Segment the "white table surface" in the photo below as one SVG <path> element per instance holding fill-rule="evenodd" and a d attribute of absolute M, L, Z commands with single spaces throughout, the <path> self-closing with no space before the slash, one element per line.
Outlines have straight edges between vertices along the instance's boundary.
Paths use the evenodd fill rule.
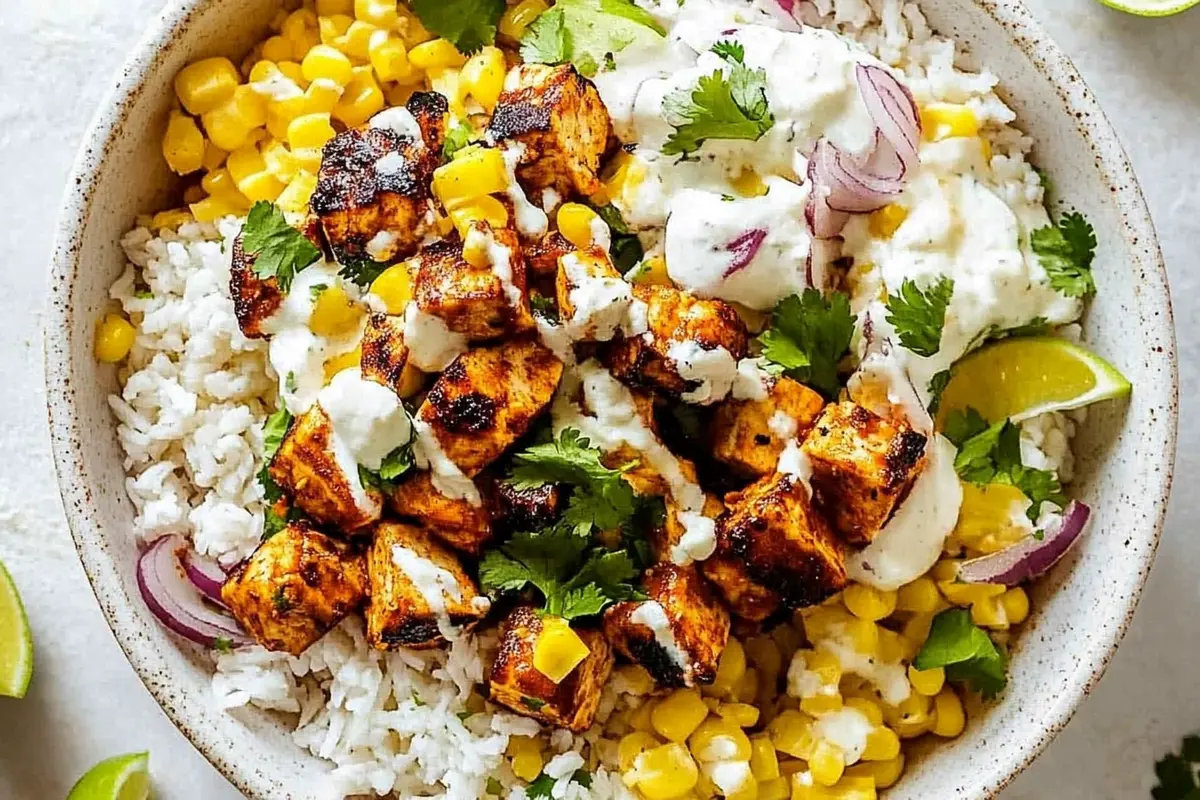
<path fill-rule="evenodd" d="M 107 628 L 71 546 L 54 481 L 43 403 L 40 326 L 50 246 L 60 195 L 82 133 L 125 53 L 162 0 L 0 0 L 0 252 L 11 254 L 0 277 L 0 489 L 0 554 L 23 593 L 38 646 L 34 683 L 24 701 L 0 699 L 0 799 L 39 800 L 63 797 L 77 776 L 103 757 L 136 750 L 150 749 L 158 798 L 230 800 L 239 796 L 172 726 L 129 667 Z M 1180 337 L 1184 412 L 1174 499 L 1159 559 L 1131 631 L 1103 682 L 1042 758 L 1003 796 L 1005 800 L 1052 797 L 1056 800 L 1147 797 L 1155 758 L 1200 724 L 1200 539 L 1193 534 L 1200 517 L 1200 495 L 1189 486 L 1200 474 L 1200 419 L 1193 410 L 1200 374 L 1200 339 L 1190 327 L 1200 311 L 1200 273 L 1192 265 L 1200 238 L 1200 84 L 1193 77 L 1200 66 L 1200 10 L 1167 20 L 1130 19 L 1088 0 L 1029 0 L 1032 9 L 1080 68 L 1120 133 L 1145 188 L 1170 269 Z"/>

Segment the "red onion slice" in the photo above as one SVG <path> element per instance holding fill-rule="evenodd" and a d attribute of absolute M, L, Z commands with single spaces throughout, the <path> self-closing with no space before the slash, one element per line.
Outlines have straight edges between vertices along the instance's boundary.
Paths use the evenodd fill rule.
<path fill-rule="evenodd" d="M 959 567 L 958 578 L 964 582 L 1001 584 L 1010 587 L 1038 577 L 1050 570 L 1069 550 L 1077 542 L 1084 530 L 1091 514 L 1090 507 L 1080 502 L 1072 500 L 1065 509 L 1059 525 L 1044 532 L 1043 538 L 1039 540 L 1031 536 L 997 553 L 962 562 Z"/>
<path fill-rule="evenodd" d="M 193 585 L 208 599 L 222 606 L 226 605 L 221 594 L 221 590 L 227 578 L 226 572 L 214 561 L 200 554 L 190 547 L 183 557 L 183 567 L 186 575 Z"/>
<path fill-rule="evenodd" d="M 136 577 L 141 595 L 152 613 L 169 629 L 190 641 L 213 648 L 223 641 L 237 647 L 253 643 L 232 617 L 208 606 L 199 591 L 183 575 L 178 552 L 187 548 L 188 544 L 181 536 L 171 535 L 156 540 L 138 559 Z"/>
<path fill-rule="evenodd" d="M 820 239 L 827 239 L 839 236 L 849 216 L 846 212 L 832 210 L 827 200 L 829 192 L 828 188 L 811 180 L 812 163 L 810 160 L 810 175 L 811 193 L 805 209 L 805 219 L 814 236 Z"/>
<path fill-rule="evenodd" d="M 883 136 L 892 146 L 907 169 L 912 169 L 918 164 L 918 151 L 921 128 L 919 115 L 915 101 L 908 89 L 889 71 L 879 66 L 859 63 L 856 68 L 857 83 L 868 112 Z"/>
<path fill-rule="evenodd" d="M 729 266 L 724 273 L 723 278 L 728 278 L 748 266 L 757 255 L 769 232 L 764 229 L 751 229 L 725 245 L 724 250 L 733 254 L 733 258 Z"/>

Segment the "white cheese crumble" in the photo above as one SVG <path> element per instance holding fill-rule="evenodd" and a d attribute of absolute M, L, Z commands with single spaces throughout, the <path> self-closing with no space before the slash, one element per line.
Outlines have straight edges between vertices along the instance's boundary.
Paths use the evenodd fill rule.
<path fill-rule="evenodd" d="M 379 470 L 385 458 L 396 449 L 408 443 L 412 432 L 410 421 L 399 396 L 388 387 L 375 381 L 363 379 L 359 367 L 340 371 L 318 395 L 317 402 L 330 418 L 334 435 L 344 443 L 356 463 L 374 471 Z"/>
<path fill-rule="evenodd" d="M 369 240 L 366 246 L 366 252 L 373 259 L 377 260 L 382 260 L 389 254 L 396 243 L 398 238 L 396 233 L 388 230 L 382 230 Z"/>
<path fill-rule="evenodd" d="M 686 675 L 690 673 L 689 662 L 686 654 L 678 644 L 670 621 L 663 606 L 659 602 L 650 600 L 642 602 L 631 614 L 629 618 L 631 623 L 645 626 L 653 632 L 656 642 L 667 654 L 671 661 L 682 669 Z"/>
<path fill-rule="evenodd" d="M 421 145 L 425 144 L 421 128 L 414 116 L 406 107 L 395 107 L 384 110 L 371 118 L 369 126 L 374 129 L 384 129 L 392 131 L 399 135 L 409 137 Z"/>
<path fill-rule="evenodd" d="M 735 400 L 744 401 L 761 401 L 767 398 L 776 380 L 765 368 L 765 360 L 756 358 L 747 358 L 738 362 L 737 373 L 732 388 L 732 395 Z"/>
<path fill-rule="evenodd" d="M 874 726 L 868 717 L 861 711 L 855 708 L 845 707 L 840 710 L 821 715 L 814 724 L 813 729 L 814 736 L 819 740 L 826 740 L 842 749 L 846 765 L 855 763 L 860 760 L 867 746 L 867 740 Z"/>
<path fill-rule="evenodd" d="M 627 336 L 633 336 L 646 332 L 648 310 L 644 302 L 633 297 L 631 286 L 621 278 L 591 275 L 579 255 L 572 253 L 561 258 L 561 264 L 571 287 L 568 296 L 573 309 L 572 317 L 564 323 L 566 332 L 573 340 L 610 341 L 620 332 Z"/>

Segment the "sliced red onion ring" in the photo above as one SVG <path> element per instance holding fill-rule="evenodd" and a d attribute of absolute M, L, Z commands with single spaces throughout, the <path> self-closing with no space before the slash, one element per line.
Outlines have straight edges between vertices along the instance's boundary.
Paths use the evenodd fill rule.
<path fill-rule="evenodd" d="M 856 79 L 869 114 L 883 136 L 892 146 L 907 169 L 912 169 L 918 164 L 918 150 L 921 127 L 919 115 L 915 101 L 908 89 L 889 71 L 879 66 L 859 63 L 856 68 Z"/>
<path fill-rule="evenodd" d="M 733 254 L 733 258 L 723 277 L 728 278 L 748 266 L 757 255 L 768 234 L 767 229 L 751 229 L 725 245 L 724 250 Z"/>
<path fill-rule="evenodd" d="M 849 216 L 846 212 L 833 210 L 827 201 L 829 190 L 826 186 L 817 183 L 812 180 L 812 163 L 810 160 L 810 173 L 811 193 L 805 209 L 805 219 L 814 236 L 820 239 L 828 239 L 839 236 Z"/>
<path fill-rule="evenodd" d="M 190 641 L 212 648 L 223 641 L 235 646 L 247 645 L 252 642 L 232 617 L 208 606 L 199 591 L 183 575 L 178 553 L 189 546 L 181 536 L 171 535 L 156 540 L 139 558 L 136 571 L 136 578 L 141 595 L 152 613 L 169 629 Z"/>
<path fill-rule="evenodd" d="M 1044 532 L 1043 538 L 1039 540 L 1031 536 L 997 553 L 962 562 L 959 567 L 958 578 L 965 582 L 999 584 L 1011 587 L 1040 576 L 1051 569 L 1069 550 L 1077 542 L 1084 530 L 1091 514 L 1090 507 L 1073 499 L 1066 507 L 1059 525 Z"/>
<path fill-rule="evenodd" d="M 214 561 L 200 554 L 190 547 L 183 557 L 183 567 L 186 575 L 193 585 L 208 599 L 222 606 L 226 605 L 221 594 L 221 590 L 227 578 L 226 572 Z"/>
<path fill-rule="evenodd" d="M 837 146 L 825 139 L 820 139 L 817 144 L 810 160 L 810 174 L 815 186 L 826 186 L 829 191 L 827 202 L 833 210 L 851 213 L 868 213 L 886 205 L 904 188 L 902 167 L 896 174 L 875 174 L 854 158 L 840 150 Z M 875 150 L 887 150 L 891 147 L 885 140 L 877 139 Z M 878 163 L 887 163 L 889 156 L 876 157 L 870 157 Z M 890 158 L 892 164 L 903 167 L 898 159 Z"/>

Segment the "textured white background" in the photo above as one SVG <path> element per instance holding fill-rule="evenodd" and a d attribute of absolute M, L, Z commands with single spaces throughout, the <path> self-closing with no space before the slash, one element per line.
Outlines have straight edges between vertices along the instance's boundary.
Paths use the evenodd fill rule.
<path fill-rule="evenodd" d="M 174 729 L 134 675 L 108 631 L 72 549 L 55 487 L 45 423 L 39 327 L 51 238 L 60 195 L 83 130 L 128 48 L 162 0 L 0 0 L 0 253 L 8 254 L 0 286 L 0 557 L 13 572 L 26 601 L 38 647 L 35 679 L 28 697 L 19 702 L 0 698 L 0 800 L 50 800 L 64 796 L 76 777 L 96 761 L 114 754 L 149 748 L 159 798 L 221 800 L 236 798 L 237 794 Z M 1034 11 L 1080 68 L 1119 131 L 1143 182 L 1168 262 L 1180 331 L 1184 412 L 1175 495 L 1162 550 L 1134 625 L 1107 676 L 1070 725 L 1003 800 L 1050 797 L 1060 800 L 1148 797 L 1155 757 L 1200 724 L 1200 545 L 1195 533 L 1200 503 L 1192 484 L 1200 474 L 1200 420 L 1192 409 L 1200 371 L 1200 339 L 1191 328 L 1200 310 L 1198 273 L 1192 264 L 1200 237 L 1200 82 L 1200 10 L 1173 19 L 1143 20 L 1123 16 L 1089 0 L 1028 0 Z"/>

